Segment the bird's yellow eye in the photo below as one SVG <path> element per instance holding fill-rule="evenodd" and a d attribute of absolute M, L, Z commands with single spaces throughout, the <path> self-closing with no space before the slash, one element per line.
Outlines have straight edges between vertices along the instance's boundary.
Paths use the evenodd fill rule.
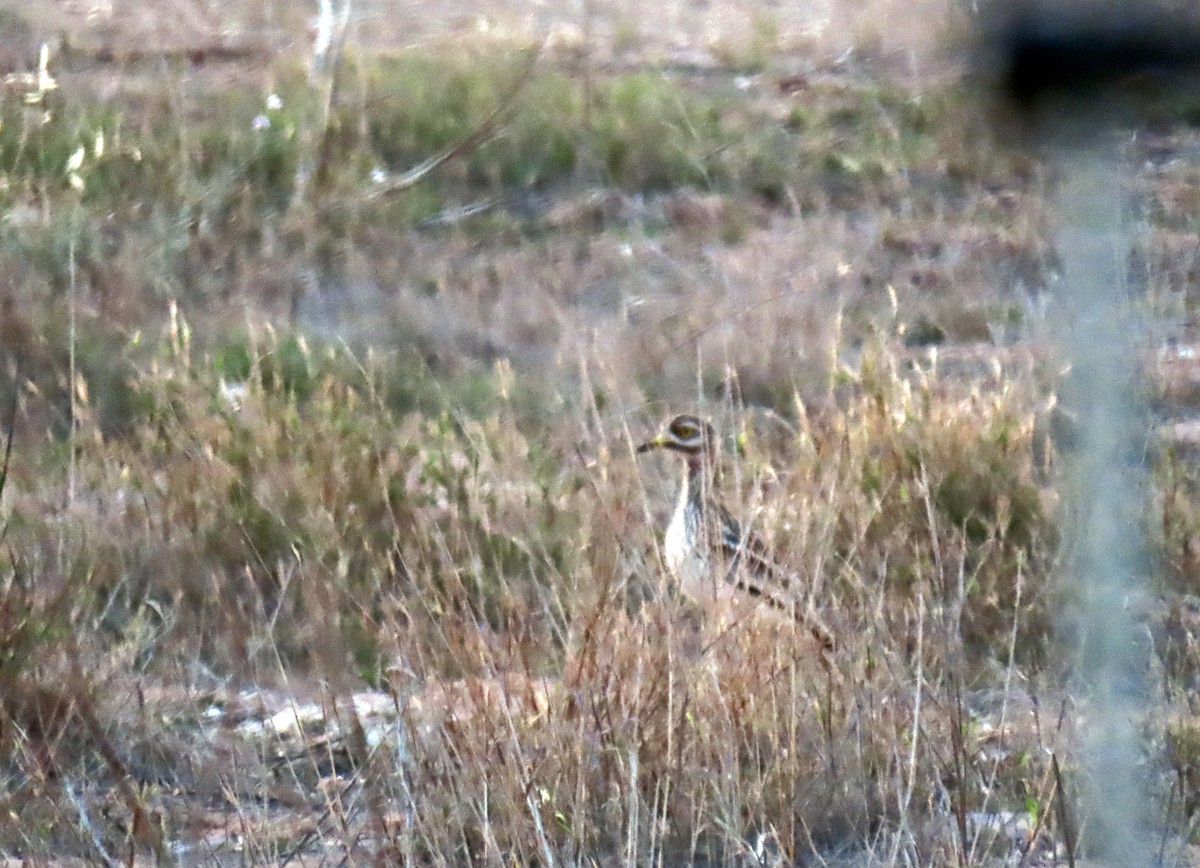
<path fill-rule="evenodd" d="M 698 433 L 697 427 L 691 422 L 681 421 L 676 423 L 673 427 L 672 433 L 678 438 L 686 440 L 695 437 Z"/>

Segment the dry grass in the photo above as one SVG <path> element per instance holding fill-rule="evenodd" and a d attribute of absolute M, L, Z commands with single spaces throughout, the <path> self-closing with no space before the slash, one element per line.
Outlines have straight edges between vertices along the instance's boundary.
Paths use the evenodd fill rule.
<path fill-rule="evenodd" d="M 861 15 L 835 37 L 788 16 L 748 19 L 706 48 L 709 68 L 665 75 L 643 64 L 676 50 L 614 12 L 592 55 L 559 33 L 492 128 L 492 112 L 529 65 L 519 30 L 464 44 L 455 55 L 354 41 L 327 106 L 295 57 L 200 58 L 193 71 L 132 54 L 117 68 L 89 30 L 61 62 L 59 90 L 8 94 L 0 107 L 2 396 L 16 399 L 15 445 L 0 499 L 0 856 L 16 858 L 248 863 L 889 865 L 1047 863 L 1073 847 L 1074 706 L 1055 622 L 1067 600 L 1057 571 L 1062 513 L 1054 492 L 1070 421 L 1054 403 L 1060 375 L 1039 308 L 1058 267 L 1045 199 L 1053 173 L 970 134 L 971 99 L 890 47 L 900 37 Z M 839 644 L 823 657 L 805 633 L 763 623 L 716 624 L 673 593 L 655 539 L 671 502 L 674 468 L 635 458 L 631 445 L 666 413 L 688 407 L 713 418 L 723 441 L 730 503 L 798 574 Z M 1150 526 L 1167 570 L 1151 613 L 1164 701 L 1144 721 L 1165 796 L 1146 811 L 1172 833 L 1170 854 L 1192 837 L 1197 787 L 1195 592 L 1200 501 L 1193 460 L 1182 442 L 1160 457 Z M 1192 309 L 1187 215 L 1196 179 L 1160 154 L 1137 180 L 1151 226 L 1138 263 L 1152 305 L 1175 316 Z M 1190 354 L 1158 358 L 1160 412 L 1183 419 L 1195 398 Z M 419 182 L 379 196 L 378 172 L 391 179 L 483 129 L 487 133 Z"/>
<path fill-rule="evenodd" d="M 10 739 L 26 784 L 76 779 L 96 745 L 73 737 L 77 709 L 29 707 L 14 697 L 41 690 L 52 705 L 90 697 L 113 727 L 114 753 L 138 764 L 143 798 L 164 804 L 174 841 L 193 805 L 167 794 L 283 787 L 306 799 L 304 781 L 268 783 L 279 771 L 239 782 L 223 751 L 176 726 L 154 726 L 186 711 L 128 702 L 172 672 L 192 689 L 192 716 L 213 699 L 214 684 L 286 687 L 305 672 L 321 679 L 333 700 L 361 680 L 388 687 L 410 713 L 401 762 L 350 741 L 347 769 L 364 806 L 349 811 L 360 849 L 395 848 L 424 862 L 508 854 L 520 861 L 602 854 L 721 863 L 737 862 L 765 834 L 788 858 L 817 849 L 903 847 L 922 863 L 955 843 L 953 825 L 927 815 L 940 792 L 974 812 L 999 761 L 982 762 L 971 730 L 957 755 L 949 748 L 969 691 L 992 690 L 994 671 L 1041 669 L 1054 588 L 1047 584 L 1054 537 L 1033 466 L 1034 407 L 1005 374 L 995 391 L 952 394 L 924 374 L 902 378 L 889 351 L 874 348 L 831 405 L 792 426 L 730 406 L 716 415 L 739 428 L 742 509 L 808 577 L 814 601 L 842 639 L 824 664 L 804 636 L 750 623 L 715 629 L 667 592 L 645 517 L 661 512 L 660 497 L 643 489 L 620 415 L 582 412 L 529 428 L 494 374 L 492 403 L 482 416 L 394 409 L 385 391 L 403 370 L 334 350 L 318 352 L 267 333 L 252 347 L 252 375 L 232 405 L 212 367 L 169 338 L 136 383 L 146 420 L 118 437 L 106 437 L 80 400 L 75 495 L 67 510 L 38 498 L 35 479 L 17 463 L 10 481 L 12 584 L 5 609 L 21 612 L 20 633 L 7 635 Z M 988 788 L 994 808 L 1020 805 L 1021 783 L 1002 779 Z M 52 847 L 68 846 L 79 824 L 60 819 Z M 22 796 L 8 804 L 26 816 L 48 804 Z M 374 817 L 372 805 L 404 806 L 404 819 Z M 295 352 L 292 384 L 277 366 Z M 453 702 L 440 692 L 480 685 Z"/>

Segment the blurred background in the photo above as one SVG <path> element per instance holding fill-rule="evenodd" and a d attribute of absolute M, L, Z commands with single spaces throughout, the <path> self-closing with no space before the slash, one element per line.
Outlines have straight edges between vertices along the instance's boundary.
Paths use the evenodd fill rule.
<path fill-rule="evenodd" d="M 1063 163 L 1020 137 L 994 95 L 975 31 L 984 9 L 945 0 L 475 2 L 10 2 L 0 8 L 0 409 L 10 443 L 0 513 L 0 857 L 221 864 L 358 861 L 434 864 L 1048 864 L 1081 856 L 1076 676 L 1074 590 L 1064 576 L 1062 458 L 1088 439 L 1064 392 Z M 1200 378 L 1196 321 L 1200 192 L 1196 90 L 1139 76 L 1136 118 L 1103 135 L 1126 241 L 1119 290 L 1139 315 L 1131 353 L 1150 489 L 1143 509 L 1149 593 L 1130 616 L 1152 652 L 1153 701 L 1144 710 L 1146 813 L 1166 864 L 1191 864 L 1200 791 L 1198 469 Z M 666 416 L 686 410 L 714 419 L 729 472 L 727 501 L 801 578 L 805 596 L 844 640 L 823 665 L 797 636 L 747 626 L 718 636 L 670 586 L 658 553 L 677 468 L 631 452 Z"/>

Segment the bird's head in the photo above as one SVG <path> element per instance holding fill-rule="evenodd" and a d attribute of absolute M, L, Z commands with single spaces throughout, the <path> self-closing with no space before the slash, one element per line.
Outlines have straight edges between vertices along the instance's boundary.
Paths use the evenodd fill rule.
<path fill-rule="evenodd" d="M 657 449 L 669 449 L 680 453 L 690 464 L 699 463 L 710 456 L 715 442 L 715 436 L 712 426 L 706 421 L 694 415 L 684 414 L 674 417 L 658 435 L 637 447 L 637 453 L 643 453 Z"/>

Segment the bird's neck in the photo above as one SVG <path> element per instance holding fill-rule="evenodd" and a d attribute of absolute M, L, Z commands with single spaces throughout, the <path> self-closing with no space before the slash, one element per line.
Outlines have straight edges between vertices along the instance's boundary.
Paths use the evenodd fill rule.
<path fill-rule="evenodd" d="M 712 496 L 719 478 L 719 469 L 715 461 L 706 455 L 687 456 L 683 485 L 682 499 L 688 502 L 699 503 Z"/>

